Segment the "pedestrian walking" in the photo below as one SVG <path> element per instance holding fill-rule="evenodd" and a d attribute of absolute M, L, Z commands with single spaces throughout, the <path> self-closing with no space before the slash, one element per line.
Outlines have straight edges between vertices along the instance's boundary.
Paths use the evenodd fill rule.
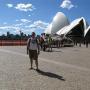
<path fill-rule="evenodd" d="M 48 51 L 52 51 L 52 39 L 50 35 L 48 37 Z"/>

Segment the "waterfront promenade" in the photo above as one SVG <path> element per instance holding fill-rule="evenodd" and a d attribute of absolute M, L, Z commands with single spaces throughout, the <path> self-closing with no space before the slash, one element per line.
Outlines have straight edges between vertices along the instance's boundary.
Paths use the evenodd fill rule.
<path fill-rule="evenodd" d="M 53 48 L 53 51 L 51 52 L 43 52 L 42 50 L 39 56 L 39 67 L 40 71 L 37 72 L 36 70 L 29 70 L 30 66 L 30 64 L 28 56 L 26 53 L 26 46 L 0 46 L 0 90 L 90 90 L 90 45 L 87 49 L 86 47 L 82 45 L 82 47 L 77 46 L 73 47 L 67 47 L 57 48 Z M 35 69 L 35 64 L 34 67 Z"/>

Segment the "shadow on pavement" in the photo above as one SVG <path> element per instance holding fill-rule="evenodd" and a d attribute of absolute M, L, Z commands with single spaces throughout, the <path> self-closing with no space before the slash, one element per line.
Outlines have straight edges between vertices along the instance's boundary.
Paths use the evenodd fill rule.
<path fill-rule="evenodd" d="M 51 52 L 59 52 L 64 53 L 61 51 L 54 50 Z"/>
<path fill-rule="evenodd" d="M 65 79 L 63 77 L 53 73 L 49 72 L 45 72 L 41 70 L 37 70 L 38 73 L 42 75 L 47 76 L 52 78 L 56 78 L 60 80 L 65 81 Z"/>

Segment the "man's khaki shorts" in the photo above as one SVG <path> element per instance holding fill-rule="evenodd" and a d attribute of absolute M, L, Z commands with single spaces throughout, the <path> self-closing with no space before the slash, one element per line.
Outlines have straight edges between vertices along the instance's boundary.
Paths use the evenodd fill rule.
<path fill-rule="evenodd" d="M 29 50 L 29 55 L 30 59 L 32 59 L 37 60 L 38 59 L 38 55 L 37 50 Z"/>

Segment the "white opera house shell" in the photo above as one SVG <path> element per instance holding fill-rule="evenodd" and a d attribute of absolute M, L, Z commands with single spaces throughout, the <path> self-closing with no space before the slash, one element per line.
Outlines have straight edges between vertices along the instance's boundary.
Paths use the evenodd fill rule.
<path fill-rule="evenodd" d="M 69 25 L 69 23 L 68 19 L 62 12 L 58 12 L 53 19 L 51 23 L 52 24 L 48 24 L 50 25 L 46 28 L 45 33 L 48 34 L 54 34 L 62 28 L 68 25 Z"/>
<path fill-rule="evenodd" d="M 64 27 L 57 32 L 55 33 L 59 35 L 65 34 L 63 35 L 74 35 L 72 36 L 76 35 L 80 35 L 78 36 L 83 35 L 83 37 L 85 33 L 88 26 L 89 26 L 83 17 L 77 19 L 73 21 L 72 21 L 70 25 Z"/>
<path fill-rule="evenodd" d="M 86 37 L 90 37 L 90 27 L 84 18 L 84 17 L 79 18 L 73 21 L 69 24 L 68 18 L 61 12 L 58 12 L 53 19 L 52 22 L 45 31 L 46 34 L 51 34 L 51 35 L 55 34 L 61 36 L 62 35 L 66 37 L 72 37 L 70 38 L 75 39 L 79 40 Z"/>

